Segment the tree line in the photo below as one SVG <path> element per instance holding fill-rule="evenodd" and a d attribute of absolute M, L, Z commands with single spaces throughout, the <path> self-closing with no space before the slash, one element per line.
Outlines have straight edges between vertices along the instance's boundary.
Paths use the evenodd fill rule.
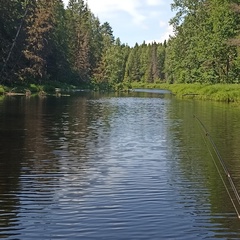
<path fill-rule="evenodd" d="M 239 0 L 190 0 L 186 1 L 182 0 L 175 0 L 171 7 L 176 11 L 176 16 L 171 21 L 175 31 L 175 37 L 170 39 L 167 54 L 166 67 L 167 77 L 168 81 L 173 82 L 194 83 L 195 82 L 216 84 L 214 83 L 239 83 L 240 78 L 240 9 Z"/>
<path fill-rule="evenodd" d="M 172 9 L 176 11 L 176 16 L 170 20 L 174 30 L 174 36 L 163 43 L 137 44 L 133 47 L 121 43 L 120 39 L 114 37 L 112 28 L 108 22 L 103 23 L 93 14 L 84 0 L 70 0 L 65 9 L 62 0 L 0 0 L 0 84 L 8 85 L 33 83 L 42 84 L 57 82 L 78 85 L 82 84 L 100 89 L 121 89 L 131 87 L 131 82 L 153 83 L 157 82 L 180 83 L 238 83 L 240 79 L 240 6 L 237 0 L 175 0 L 172 5 Z"/>

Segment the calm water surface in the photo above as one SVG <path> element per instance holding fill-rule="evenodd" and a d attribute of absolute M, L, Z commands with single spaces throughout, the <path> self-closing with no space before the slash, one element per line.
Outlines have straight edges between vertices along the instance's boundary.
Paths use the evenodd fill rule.
<path fill-rule="evenodd" d="M 233 178 L 238 190 L 240 190 L 240 112 L 238 108 L 223 104 L 190 100 L 178 100 L 165 93 L 132 92 L 128 94 L 118 95 L 99 95 L 88 93 L 79 93 L 70 97 L 24 98 L 26 97 L 8 98 L 0 99 L 0 238 L 28 240 L 37 239 L 149 239 L 240 239 L 240 223 L 226 190 L 218 173 L 203 133 L 192 114 L 196 114 L 203 122 L 211 134 Z"/>

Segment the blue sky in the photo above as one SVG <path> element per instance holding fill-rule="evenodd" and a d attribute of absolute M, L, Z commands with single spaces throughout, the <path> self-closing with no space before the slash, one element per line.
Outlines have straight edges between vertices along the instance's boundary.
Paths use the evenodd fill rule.
<path fill-rule="evenodd" d="M 95 16 L 99 17 L 101 23 L 108 22 L 112 28 L 114 33 L 114 37 L 119 37 L 122 43 L 126 43 L 130 46 L 134 46 L 136 42 L 139 44 L 143 43 L 144 39 L 148 43 L 154 41 L 158 42 L 162 42 L 166 39 L 173 34 L 171 26 L 170 27 L 168 23 L 170 19 L 174 14 L 171 10 L 171 4 L 174 0 L 87 0 L 88 4 L 91 10 Z M 68 0 L 64 0 L 64 3 L 67 4 Z"/>

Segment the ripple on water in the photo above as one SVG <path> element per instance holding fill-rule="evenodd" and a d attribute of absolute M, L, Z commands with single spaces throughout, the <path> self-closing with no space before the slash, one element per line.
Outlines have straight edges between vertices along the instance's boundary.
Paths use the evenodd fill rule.
<path fill-rule="evenodd" d="M 70 98 L 70 103 L 65 100 L 47 105 L 42 120 L 41 115 L 31 116 L 31 121 L 38 122 L 38 129 L 32 129 L 28 127 L 22 149 L 17 158 L 1 163 L 0 176 L 0 238 L 11 239 L 180 239 L 236 239 L 240 236 L 231 207 L 226 203 L 226 208 L 216 201 L 220 196 L 217 191 L 212 190 L 220 180 L 206 155 L 200 153 L 205 151 L 201 144 L 194 144 L 199 135 L 190 131 L 193 127 L 191 120 L 187 127 L 189 131 L 184 126 L 184 117 L 180 108 L 182 104 L 157 96 L 149 98 L 131 97 L 125 98 L 111 97 L 98 99 Z M 184 147 L 186 143 L 190 144 L 188 148 Z M 25 122 L 22 127 L 26 129 Z"/>

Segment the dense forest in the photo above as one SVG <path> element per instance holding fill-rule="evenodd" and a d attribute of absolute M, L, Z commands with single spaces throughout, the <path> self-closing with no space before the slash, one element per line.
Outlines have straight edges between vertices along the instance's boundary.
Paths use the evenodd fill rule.
<path fill-rule="evenodd" d="M 70 0 L 65 9 L 62 0 L 0 0 L 0 84 L 13 86 L 17 84 L 45 84 L 58 82 L 76 85 L 92 86 L 97 89 L 121 89 L 131 87 L 131 82 L 158 83 L 164 82 L 169 83 L 240 83 L 240 5 L 239 0 L 173 0 L 172 9 L 177 13 L 170 22 L 174 28 L 174 35 L 163 43 L 137 44 L 133 47 L 121 43 L 120 39 L 114 37 L 112 28 L 108 22 L 103 23 L 93 14 L 84 0 Z"/>

